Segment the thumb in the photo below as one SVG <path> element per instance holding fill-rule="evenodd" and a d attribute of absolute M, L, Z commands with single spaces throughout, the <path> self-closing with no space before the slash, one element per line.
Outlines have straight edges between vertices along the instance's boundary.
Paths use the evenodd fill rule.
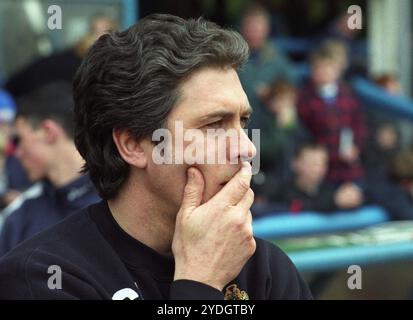
<path fill-rule="evenodd" d="M 196 167 L 192 167 L 187 170 L 187 182 L 184 189 L 183 197 L 181 205 L 181 211 L 192 211 L 200 205 L 203 197 L 204 187 L 204 180 L 201 172 Z"/>

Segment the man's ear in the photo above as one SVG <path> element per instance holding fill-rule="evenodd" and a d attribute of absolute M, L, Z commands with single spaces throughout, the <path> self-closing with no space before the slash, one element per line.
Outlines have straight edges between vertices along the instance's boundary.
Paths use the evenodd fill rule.
<path fill-rule="evenodd" d="M 65 133 L 62 127 L 56 121 L 49 119 L 43 121 L 41 125 L 41 129 L 43 130 L 47 143 L 51 144 L 55 143 L 58 139 L 60 137 L 64 135 L 65 135 Z"/>
<path fill-rule="evenodd" d="M 124 161 L 133 166 L 143 169 L 147 166 L 148 160 L 145 150 L 143 146 L 143 140 L 138 140 L 134 137 L 126 130 L 114 129 L 112 132 L 112 136 L 117 148 L 119 153 Z"/>

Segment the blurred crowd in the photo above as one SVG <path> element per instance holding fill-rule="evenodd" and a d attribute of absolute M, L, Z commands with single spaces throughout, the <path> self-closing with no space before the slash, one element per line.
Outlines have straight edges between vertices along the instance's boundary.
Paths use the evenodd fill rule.
<path fill-rule="evenodd" d="M 307 68 L 300 68 L 270 35 L 271 15 L 262 6 L 254 5 L 245 11 L 240 21 L 240 31 L 250 46 L 250 58 L 239 77 L 254 111 L 249 128 L 261 129 L 260 158 L 260 171 L 253 179 L 253 186 L 256 196 L 253 213 L 256 217 L 270 213 L 314 211 L 329 214 L 344 210 L 354 210 L 370 203 L 384 208 L 393 220 L 413 219 L 413 149 L 409 146 L 402 146 L 398 120 L 376 110 L 374 106 L 364 104 L 353 91 L 348 80 L 357 73 L 365 76 L 365 57 L 361 57 L 354 40 L 358 31 L 347 28 L 345 15 L 339 17 L 324 33 L 314 36 L 305 64 Z M 84 206 L 97 200 L 98 196 L 86 176 L 81 173 L 82 161 L 74 146 L 71 119 L 71 81 L 83 56 L 92 43 L 105 32 L 116 29 L 116 24 L 107 17 L 97 16 L 91 20 L 90 33 L 72 47 L 47 57 L 39 58 L 10 77 L 0 92 L 0 204 L 2 210 L 0 216 L 0 256 L 22 241 Z M 383 74 L 370 80 L 391 96 L 402 96 L 397 75 Z"/>
<path fill-rule="evenodd" d="M 240 78 L 254 111 L 251 128 L 261 128 L 261 172 L 253 178 L 256 197 L 256 203 L 253 210 L 256 216 L 268 213 L 313 211 L 331 213 L 341 210 L 351 210 L 370 204 L 382 206 L 393 219 L 411 219 L 413 215 L 413 191 L 411 163 L 412 150 L 410 146 L 402 146 L 398 120 L 375 109 L 375 105 L 365 105 L 354 92 L 349 81 L 355 75 L 366 76 L 366 67 L 359 64 L 366 58 L 360 58 L 355 39 L 357 30 L 348 29 L 345 14 L 338 17 L 324 33 L 313 36 L 307 59 L 308 73 L 299 72 L 296 64 L 277 44 L 277 39 L 270 37 L 271 16 L 263 7 L 255 5 L 247 10 L 241 19 L 240 30 L 251 48 L 251 57 Z M 402 96 L 397 75 L 383 74 L 370 80 L 391 96 Z"/>

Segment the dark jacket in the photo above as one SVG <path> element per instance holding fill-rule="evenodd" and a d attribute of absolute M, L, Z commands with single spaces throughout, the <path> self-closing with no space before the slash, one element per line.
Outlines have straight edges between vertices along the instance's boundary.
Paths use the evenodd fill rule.
<path fill-rule="evenodd" d="M 331 185 L 325 182 L 324 181 L 314 193 L 307 193 L 300 189 L 293 180 L 293 179 L 272 189 L 272 192 L 269 197 L 269 201 L 281 204 L 288 206 L 288 210 L 292 212 L 308 211 L 327 212 L 332 212 L 338 209 L 335 204 L 334 198 L 335 196 L 335 188 Z"/>
<path fill-rule="evenodd" d="M 65 218 L 70 214 L 100 200 L 88 176 L 81 176 L 81 177 L 63 187 L 57 188 L 47 181 L 36 184 L 30 188 L 19 198 L 6 209 L 6 218 L 0 232 L 0 257 L 8 252 L 21 242 L 31 237 L 37 233 L 59 222 Z"/>
<path fill-rule="evenodd" d="M 354 143 L 362 153 L 364 147 L 367 129 L 365 125 L 363 111 L 358 100 L 349 87 L 344 83 L 339 83 L 337 97 L 331 101 L 327 101 L 320 97 L 314 85 L 311 83 L 300 91 L 298 102 L 298 113 L 303 125 L 307 128 L 316 142 L 327 147 L 329 155 L 329 166 L 328 179 L 334 183 L 340 183 L 360 180 L 364 178 L 364 169 L 359 161 L 351 165 L 341 160 L 339 156 L 340 136 L 343 129 L 347 128 L 352 130 L 354 137 Z"/>
<path fill-rule="evenodd" d="M 173 281 L 174 269 L 173 257 L 163 256 L 130 236 L 117 224 L 110 211 L 106 202 L 102 201 L 83 210 L 50 229 L 25 242 L 0 260 L 0 299 L 187 299 L 224 299 L 224 294 L 232 292 L 227 286 L 223 292 L 204 284 L 188 280 Z M 306 285 L 290 260 L 281 250 L 269 243 L 258 239 L 256 252 L 243 268 L 238 277 L 228 284 L 237 286 L 238 293 L 244 292 L 252 299 L 310 299 L 311 295 Z M 55 277 L 60 273 L 60 280 Z"/>

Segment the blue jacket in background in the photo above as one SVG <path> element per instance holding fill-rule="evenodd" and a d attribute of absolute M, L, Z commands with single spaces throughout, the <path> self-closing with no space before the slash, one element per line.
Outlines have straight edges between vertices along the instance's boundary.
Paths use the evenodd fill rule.
<path fill-rule="evenodd" d="M 61 221 L 72 213 L 100 200 L 95 189 L 88 176 L 82 176 L 65 186 L 56 189 L 50 182 L 44 181 L 37 183 L 31 187 L 5 209 L 2 214 L 5 219 L 2 227 L 0 221 L 0 257 L 23 241 L 31 237 L 41 231 Z"/>

